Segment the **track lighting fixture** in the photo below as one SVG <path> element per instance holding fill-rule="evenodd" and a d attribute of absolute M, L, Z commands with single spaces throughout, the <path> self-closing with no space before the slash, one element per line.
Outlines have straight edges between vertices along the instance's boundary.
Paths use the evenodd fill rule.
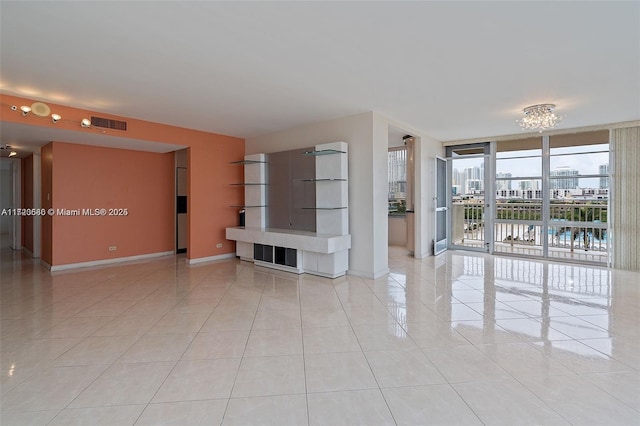
<path fill-rule="evenodd" d="M 62 116 L 57 113 L 51 113 L 51 109 L 48 105 L 41 102 L 34 102 L 31 106 L 27 105 L 18 106 L 16 105 L 11 105 L 10 107 L 11 111 L 20 111 L 22 116 L 27 117 L 30 113 L 34 117 L 50 117 L 52 123 L 55 124 L 62 120 Z M 83 118 L 80 122 L 80 126 L 83 128 L 88 128 L 92 127 L 92 123 L 91 119 L 87 118 Z"/>

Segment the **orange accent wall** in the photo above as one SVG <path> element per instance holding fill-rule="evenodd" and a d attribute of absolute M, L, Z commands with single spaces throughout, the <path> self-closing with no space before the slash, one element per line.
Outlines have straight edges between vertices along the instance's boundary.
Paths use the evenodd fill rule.
<path fill-rule="evenodd" d="M 190 215 L 189 228 L 189 245 L 188 250 L 189 258 L 194 258 L 211 256 L 210 247 L 222 242 L 222 247 L 214 254 L 235 252 L 235 241 L 226 240 L 224 228 L 239 225 L 238 208 L 229 207 L 243 204 L 243 193 L 238 194 L 238 187 L 231 186 L 231 183 L 240 183 L 244 181 L 244 167 L 228 163 L 244 159 L 244 150 L 240 153 L 226 150 L 224 145 L 208 147 L 196 146 L 191 147 L 188 166 L 189 176 L 189 186 L 188 211 Z M 215 227 L 210 225 L 214 223 L 222 223 L 226 225 Z M 201 238 L 200 232 L 206 232 L 206 238 Z M 203 194 L 201 198 L 194 197 L 193 194 Z"/>
<path fill-rule="evenodd" d="M 25 209 L 30 209 L 34 208 L 33 189 L 33 184 L 34 156 L 30 155 L 22 160 L 22 204 Z M 33 216 L 28 215 L 23 217 L 22 228 L 22 245 L 32 253 L 34 253 Z"/>
<path fill-rule="evenodd" d="M 238 210 L 229 206 L 243 204 L 243 187 L 232 187 L 231 183 L 243 182 L 243 167 L 229 164 L 229 162 L 244 159 L 244 139 L 207 132 L 75 108 L 47 102 L 52 111 L 61 115 L 63 119 L 54 125 L 48 117 L 38 117 L 30 114 L 24 118 L 19 111 L 10 111 L 9 106 L 31 105 L 35 100 L 5 95 L 0 95 L 2 106 L 1 120 L 44 127 L 65 129 L 78 132 L 95 133 L 96 129 L 83 129 L 79 124 L 82 119 L 94 115 L 127 122 L 127 131 L 99 129 L 104 135 L 116 138 L 120 137 L 181 145 L 189 149 L 188 239 L 187 250 L 187 257 L 193 259 L 235 253 L 235 242 L 224 239 L 225 227 L 238 225 Z M 57 250 L 61 249 L 63 253 L 72 253 L 71 242 L 58 237 L 48 242 Z M 45 204 L 45 155 L 43 151 L 42 155 L 43 207 L 47 208 Z M 51 264 L 46 258 L 46 245 L 47 219 L 43 223 L 43 260 Z M 54 199 L 73 189 L 55 184 Z M 57 257 L 52 265 L 59 265 Z M 216 243 L 223 243 L 221 248 L 216 247 Z M 55 162 L 59 161 L 58 154 L 55 154 Z M 123 255 L 118 248 L 118 258 Z M 116 170 L 119 164 L 111 164 Z M 110 258 L 105 255 L 102 259 Z"/>
<path fill-rule="evenodd" d="M 53 208 L 57 213 L 53 217 L 52 231 L 54 244 L 52 255 L 53 265 L 60 265 L 170 251 L 174 249 L 174 196 L 174 153 L 163 154 L 53 142 Z M 107 216 L 88 216 L 82 214 L 82 209 L 101 209 L 107 209 Z M 127 209 L 127 214 L 122 216 L 112 216 L 108 214 L 110 209 Z M 80 209 L 80 216 L 68 216 L 58 213 L 60 209 L 74 211 Z M 108 251 L 109 246 L 116 246 L 118 250 Z"/>

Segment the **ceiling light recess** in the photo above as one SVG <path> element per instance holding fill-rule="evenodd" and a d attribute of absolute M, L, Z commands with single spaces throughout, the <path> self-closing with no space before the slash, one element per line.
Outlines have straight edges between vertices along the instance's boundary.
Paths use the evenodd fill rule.
<path fill-rule="evenodd" d="M 557 115 L 553 112 L 556 106 L 553 104 L 540 104 L 523 108 L 523 115 L 522 119 L 516 121 L 521 126 L 523 130 L 530 130 L 542 132 L 543 131 L 555 127 L 564 117 Z"/>
<path fill-rule="evenodd" d="M 31 110 L 34 115 L 41 117 L 46 117 L 50 115 L 51 111 L 50 107 L 46 104 L 41 102 L 34 102 L 31 106 Z"/>
<path fill-rule="evenodd" d="M 86 128 L 90 127 L 91 125 L 91 120 L 90 120 L 87 118 L 83 118 L 80 124 L 81 124 L 81 127 Z"/>
<path fill-rule="evenodd" d="M 57 123 L 62 117 L 58 114 L 54 114 L 56 113 L 52 114 L 51 113 L 51 118 L 53 123 Z"/>
<path fill-rule="evenodd" d="M 22 115 L 25 116 L 27 116 L 31 111 L 31 107 L 29 106 L 24 105 L 20 107 L 21 112 L 22 110 Z"/>

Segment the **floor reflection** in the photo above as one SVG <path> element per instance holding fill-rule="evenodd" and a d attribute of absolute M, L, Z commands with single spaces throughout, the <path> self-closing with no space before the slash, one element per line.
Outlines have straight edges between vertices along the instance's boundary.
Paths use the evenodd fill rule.
<path fill-rule="evenodd" d="M 391 248 L 392 258 L 399 260 L 388 277 L 404 287 L 404 293 L 389 290 L 385 297 L 392 302 L 391 308 L 401 324 L 410 327 L 413 310 L 430 307 L 437 319 L 447 324 L 461 335 L 484 342 L 530 341 L 558 351 L 575 351 L 577 355 L 613 356 L 611 338 L 616 335 L 615 318 L 616 301 L 613 295 L 613 271 L 606 268 L 572 264 L 567 265 L 534 260 L 503 258 L 473 253 L 447 252 L 432 260 L 424 260 L 419 270 L 403 268 L 402 250 Z M 557 343 L 581 339 L 598 339 L 597 350 L 584 344 L 574 345 Z M 410 303 L 418 296 L 420 304 Z M 415 274 L 423 280 L 411 279 Z"/>

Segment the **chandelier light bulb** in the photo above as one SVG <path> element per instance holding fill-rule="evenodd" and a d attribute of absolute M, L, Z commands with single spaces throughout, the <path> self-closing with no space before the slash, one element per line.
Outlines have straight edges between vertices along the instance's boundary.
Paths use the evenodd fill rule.
<path fill-rule="evenodd" d="M 553 128 L 562 120 L 562 116 L 557 115 L 553 112 L 555 108 L 555 104 L 538 104 L 540 105 L 535 105 L 524 108 L 523 113 L 523 118 L 516 122 L 521 126 L 523 130 L 530 130 L 542 132 L 542 131 Z"/>

